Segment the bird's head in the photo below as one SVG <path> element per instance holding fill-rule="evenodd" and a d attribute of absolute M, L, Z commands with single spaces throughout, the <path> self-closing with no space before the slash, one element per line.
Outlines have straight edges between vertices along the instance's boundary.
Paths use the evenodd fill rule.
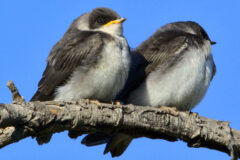
<path fill-rule="evenodd" d="M 93 9 L 91 12 L 86 13 L 75 19 L 71 26 L 70 25 L 69 30 L 71 30 L 77 28 L 78 30 L 85 31 L 100 31 L 108 33 L 112 35 L 122 36 L 123 29 L 122 27 L 122 23 L 127 19 L 125 18 L 120 18 L 120 17 L 114 10 L 107 8 L 101 7 Z"/>
<path fill-rule="evenodd" d="M 90 13 L 89 18 L 89 28 L 92 30 L 96 30 L 104 32 L 115 35 L 120 35 L 121 37 L 123 29 L 122 28 L 122 23 L 127 19 L 125 18 L 120 18 L 120 17 L 116 12 L 111 9 L 102 7 L 98 8 L 96 8 Z"/>
<path fill-rule="evenodd" d="M 206 40 L 210 41 L 210 43 L 213 45 L 217 43 L 215 41 L 211 41 L 206 31 L 197 23 L 196 22 L 188 21 L 187 23 L 190 29 L 197 35 L 205 39 Z"/>
<path fill-rule="evenodd" d="M 216 42 L 210 40 L 209 36 L 208 35 L 204 29 L 197 23 L 192 21 L 182 21 L 178 22 L 170 23 L 164 26 L 159 30 L 163 31 L 172 30 L 176 31 L 183 32 L 195 35 L 200 37 L 208 41 L 213 45 L 214 44 L 216 44 Z"/>

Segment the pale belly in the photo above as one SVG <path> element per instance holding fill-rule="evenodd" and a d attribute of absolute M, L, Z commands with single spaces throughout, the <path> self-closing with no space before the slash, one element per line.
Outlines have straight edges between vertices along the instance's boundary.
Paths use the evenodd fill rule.
<path fill-rule="evenodd" d="M 97 65 L 89 69 L 86 73 L 82 71 L 81 66 L 77 68 L 66 85 L 58 88 L 56 96 L 54 100 L 67 100 L 65 101 L 77 100 L 86 98 L 99 100 L 102 101 L 109 101 L 115 98 L 117 94 L 121 91 L 125 83 L 128 76 L 130 61 L 130 57 L 128 47 L 126 41 L 120 41 L 108 43 L 103 50 L 103 55 L 99 61 Z"/>
<path fill-rule="evenodd" d="M 158 71 L 152 72 L 147 78 L 146 82 L 144 83 L 130 95 L 127 101 L 130 103 L 138 105 L 161 106 L 161 105 L 175 107 L 181 110 L 191 110 L 194 106 L 198 104 L 204 96 L 209 86 L 211 80 L 213 69 L 213 60 L 211 55 L 208 59 L 203 55 L 189 53 L 185 55 L 189 57 L 186 57 L 173 68 L 163 74 Z"/>

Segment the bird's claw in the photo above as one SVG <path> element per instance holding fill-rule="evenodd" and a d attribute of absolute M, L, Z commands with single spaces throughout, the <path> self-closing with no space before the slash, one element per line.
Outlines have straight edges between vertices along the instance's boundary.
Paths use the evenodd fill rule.
<path fill-rule="evenodd" d="M 97 105 L 97 106 L 101 106 L 101 103 L 97 100 L 89 100 L 88 98 L 87 102 L 88 100 L 88 104 L 89 102 Z"/>
<path fill-rule="evenodd" d="M 119 101 L 111 101 L 111 104 L 114 105 L 120 106 L 122 103 Z"/>

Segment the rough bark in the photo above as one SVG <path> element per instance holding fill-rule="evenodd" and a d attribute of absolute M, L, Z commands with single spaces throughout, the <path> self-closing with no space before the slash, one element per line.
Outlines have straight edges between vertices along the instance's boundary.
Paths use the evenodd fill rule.
<path fill-rule="evenodd" d="M 13 103 L 7 104 L 0 104 L 0 148 L 12 143 L 16 142 L 26 137 L 35 137 L 51 133 L 54 133 L 68 130 L 70 138 L 75 138 L 83 134 L 95 132 L 97 131 L 110 133 L 119 132 L 128 134 L 135 138 L 142 137 L 146 137 L 154 139 L 164 139 L 170 141 L 174 141 L 181 140 L 187 143 L 189 147 L 204 147 L 224 152 L 232 156 L 232 160 L 239 158 L 240 152 L 240 132 L 229 127 L 229 122 L 219 121 L 199 116 L 197 113 L 177 111 L 171 108 L 165 107 L 158 107 L 160 108 L 144 106 L 122 105 L 115 105 L 102 103 L 99 105 L 83 100 L 76 102 L 56 102 L 52 101 L 46 102 L 32 102 L 28 103 L 21 97 L 16 88 L 12 83 L 7 84 L 13 95 Z"/>

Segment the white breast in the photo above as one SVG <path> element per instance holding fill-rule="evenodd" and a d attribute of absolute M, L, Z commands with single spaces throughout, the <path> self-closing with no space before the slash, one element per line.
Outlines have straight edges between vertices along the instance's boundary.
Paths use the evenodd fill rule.
<path fill-rule="evenodd" d="M 213 69 L 213 61 L 211 53 L 211 44 L 207 41 L 203 48 L 199 49 L 195 49 L 189 50 L 185 53 L 184 58 L 172 69 L 162 75 L 157 71 L 152 72 L 147 78 L 146 82 L 133 92 L 128 99 L 128 102 L 139 105 L 143 105 L 158 106 L 162 105 L 175 107 L 181 110 L 189 110 L 199 103 L 204 96 L 207 90 L 211 80 Z"/>
<path fill-rule="evenodd" d="M 93 68 L 89 69 L 89 72 L 86 73 L 82 72 L 81 67 L 77 68 L 66 85 L 62 86 L 58 88 L 55 100 L 78 100 L 83 98 L 96 99 L 102 101 L 109 101 L 115 98 L 116 95 L 120 92 L 124 85 L 126 81 L 128 74 L 130 62 L 130 57 L 129 52 L 128 45 L 125 38 L 117 36 L 114 41 L 105 44 L 102 54 L 102 56 L 97 65 Z"/>

